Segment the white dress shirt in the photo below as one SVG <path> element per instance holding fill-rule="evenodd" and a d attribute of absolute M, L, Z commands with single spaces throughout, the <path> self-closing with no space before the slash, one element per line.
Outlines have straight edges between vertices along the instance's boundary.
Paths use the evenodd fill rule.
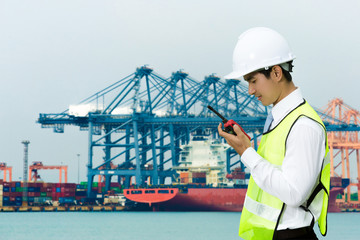
<path fill-rule="evenodd" d="M 325 134 L 324 130 L 320 124 L 306 117 L 302 117 L 293 125 L 286 142 L 286 151 L 282 166 L 280 167 L 273 165 L 263 158 L 252 148 L 248 148 L 241 157 L 242 162 L 248 167 L 255 182 L 260 188 L 283 201 L 285 204 L 285 208 L 279 223 L 277 230 L 286 229 L 292 229 L 310 226 L 312 219 L 312 214 L 299 207 L 307 200 L 315 187 L 321 170 L 322 163 L 325 153 Z M 288 113 L 304 101 L 300 89 L 298 88 L 283 99 L 272 108 L 272 114 L 274 119 L 269 129 L 275 128 Z M 314 217 L 318 219 L 319 215 Z"/>

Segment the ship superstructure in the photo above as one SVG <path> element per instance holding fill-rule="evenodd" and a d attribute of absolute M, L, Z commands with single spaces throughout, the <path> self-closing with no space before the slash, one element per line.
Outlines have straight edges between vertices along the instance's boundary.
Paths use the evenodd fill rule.
<path fill-rule="evenodd" d="M 206 184 L 210 186 L 216 187 L 226 183 L 226 152 L 230 146 L 218 140 L 204 134 L 196 134 L 188 144 L 181 146 L 182 152 L 181 150 L 179 165 L 173 168 L 180 175 L 178 183 L 183 184 Z"/>

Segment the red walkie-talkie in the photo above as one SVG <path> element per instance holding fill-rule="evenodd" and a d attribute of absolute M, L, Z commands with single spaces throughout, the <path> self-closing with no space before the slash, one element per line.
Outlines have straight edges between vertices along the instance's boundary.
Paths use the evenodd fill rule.
<path fill-rule="evenodd" d="M 232 127 L 236 124 L 247 137 L 251 140 L 250 136 L 248 135 L 247 134 L 240 125 L 233 120 L 228 120 L 219 113 L 209 105 L 206 107 L 212 111 L 218 116 L 221 118 L 223 123 L 224 123 L 224 127 L 223 131 L 227 132 L 228 133 L 232 134 L 236 136 L 237 135 Z"/>

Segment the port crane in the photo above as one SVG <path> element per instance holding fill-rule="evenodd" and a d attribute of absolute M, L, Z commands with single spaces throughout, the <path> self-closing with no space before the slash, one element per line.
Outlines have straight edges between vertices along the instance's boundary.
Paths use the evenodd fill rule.
<path fill-rule="evenodd" d="M 330 172 L 331 170 L 331 177 L 338 177 L 344 179 L 349 179 L 351 180 L 350 184 L 346 187 L 346 202 L 344 195 L 336 201 L 341 205 L 347 205 L 343 207 L 347 209 L 355 208 L 356 204 L 359 211 L 360 205 L 359 198 L 360 194 L 360 140 L 358 131 L 333 131 L 328 133 L 328 140 L 331 165 Z M 331 100 L 323 111 L 323 119 L 328 122 L 335 125 L 341 122 L 343 122 L 349 125 L 360 125 L 360 115 L 359 111 L 344 103 L 342 99 L 336 98 Z M 351 194 L 351 189 L 354 189 L 358 195 L 358 199 L 352 199 Z M 353 176 L 350 170 L 351 165 L 356 168 L 355 176 Z M 353 157 L 353 161 L 350 159 Z"/>
<path fill-rule="evenodd" d="M 64 173 L 64 182 L 67 183 L 67 171 L 68 167 L 64 165 L 52 165 L 54 166 L 48 165 L 43 165 L 43 163 L 39 161 L 35 161 L 29 167 L 30 176 L 29 177 L 29 181 L 33 181 L 35 182 L 40 179 L 40 175 L 38 175 L 38 170 L 42 169 L 43 170 L 51 170 L 58 169 L 59 171 L 59 183 L 63 182 L 62 181 L 62 176 Z"/>
<path fill-rule="evenodd" d="M 187 145 L 193 132 L 201 130 L 218 139 L 217 128 L 220 119 L 206 108 L 209 104 L 224 116 L 231 118 L 241 125 L 246 132 L 252 137 L 255 149 L 258 141 L 262 134 L 262 129 L 269 109 L 265 107 L 253 96 L 248 95 L 246 85 L 235 79 L 223 81 L 215 74 L 208 75 L 200 82 L 195 80 L 182 70 L 172 73 L 170 77 L 163 77 L 148 66 L 141 66 L 133 73 L 85 99 L 78 104 L 60 113 L 40 113 L 38 121 L 43 128 L 51 128 L 57 133 L 63 133 L 65 125 L 72 125 L 79 126 L 80 130 L 88 131 L 88 196 L 92 196 L 91 189 L 94 176 L 101 175 L 105 177 L 105 190 L 109 189 L 111 178 L 117 176 L 119 182 L 125 179 L 124 183 L 127 187 L 133 178 L 137 185 L 141 185 L 150 177 L 151 185 L 164 184 L 166 178 L 175 178 L 177 173 L 171 168 L 178 165 L 182 143 Z M 328 131 L 360 131 L 360 126 L 336 120 L 329 117 L 337 123 L 326 120 L 325 125 Z M 226 160 L 227 172 L 230 173 L 230 168 L 241 164 L 239 155 L 233 150 L 229 149 Z M 151 170 L 144 166 L 152 164 Z"/>
<path fill-rule="evenodd" d="M 9 176 L 9 180 L 11 183 L 12 179 L 12 167 L 8 166 L 7 165 L 5 162 L 0 162 L 0 170 L 3 171 L 4 171 L 4 175 L 3 180 L 6 181 L 7 181 L 7 175 Z"/>

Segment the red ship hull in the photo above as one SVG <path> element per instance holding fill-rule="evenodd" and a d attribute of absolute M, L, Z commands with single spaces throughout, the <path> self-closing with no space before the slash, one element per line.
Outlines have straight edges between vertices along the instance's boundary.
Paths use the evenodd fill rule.
<path fill-rule="evenodd" d="M 160 193 L 146 194 L 145 191 L 154 190 L 152 189 L 143 189 L 141 194 L 138 189 L 124 189 L 124 196 L 130 200 L 139 203 L 147 203 L 149 208 L 158 211 L 227 211 L 238 212 L 242 211 L 244 201 L 246 192 L 246 189 L 242 188 L 188 188 L 186 192 L 181 192 L 176 188 L 170 188 L 168 194 Z"/>

